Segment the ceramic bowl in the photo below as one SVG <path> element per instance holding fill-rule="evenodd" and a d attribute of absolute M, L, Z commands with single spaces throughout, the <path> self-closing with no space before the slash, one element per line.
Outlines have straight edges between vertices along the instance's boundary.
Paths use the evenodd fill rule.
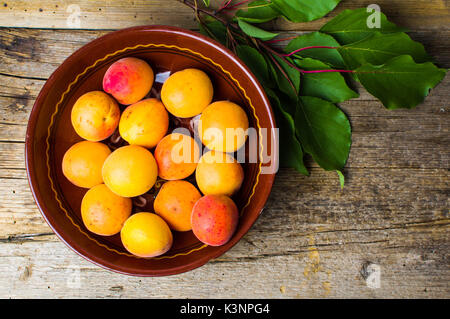
<path fill-rule="evenodd" d="M 127 253 L 120 241 L 120 235 L 104 237 L 91 233 L 84 227 L 80 212 L 80 204 L 83 196 L 87 190 L 73 185 L 63 176 L 61 165 L 63 155 L 70 146 L 81 140 L 72 127 L 70 119 L 71 108 L 76 100 L 84 93 L 102 89 L 102 78 L 108 67 L 120 58 L 132 56 L 146 60 L 157 73 L 173 72 L 190 67 L 201 69 L 209 75 L 214 85 L 214 100 L 231 100 L 244 108 L 249 118 L 250 126 L 258 131 L 258 145 L 264 144 L 264 151 L 271 150 L 275 159 L 274 133 L 270 130 L 275 127 L 274 117 L 268 100 L 260 84 L 248 68 L 230 51 L 220 44 L 197 33 L 173 27 L 163 26 L 141 26 L 113 32 L 91 42 L 80 49 L 64 61 L 51 76 L 43 87 L 32 109 L 26 134 L 26 163 L 29 182 L 35 200 L 45 220 L 61 240 L 78 254 L 101 267 L 124 274 L 143 276 L 162 276 L 176 274 L 196 268 L 226 252 L 244 236 L 259 216 L 269 195 L 274 178 L 274 173 L 263 172 L 265 167 L 277 163 L 264 163 L 259 157 L 256 163 L 244 163 L 245 178 L 240 191 L 233 198 L 240 210 L 239 225 L 231 240 L 225 245 L 218 247 L 207 246 L 198 241 L 192 232 L 174 233 L 174 245 L 165 255 L 152 258 L 140 258 Z M 269 129 L 268 139 L 262 140 L 261 129 Z"/>

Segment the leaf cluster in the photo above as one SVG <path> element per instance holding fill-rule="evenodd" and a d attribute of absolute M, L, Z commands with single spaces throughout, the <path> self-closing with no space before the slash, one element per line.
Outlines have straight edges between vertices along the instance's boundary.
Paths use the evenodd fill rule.
<path fill-rule="evenodd" d="M 324 170 L 336 170 L 343 186 L 343 176 L 341 172 L 348 158 L 351 144 L 351 127 L 348 117 L 336 104 L 360 96 L 352 87 L 353 80 L 359 82 L 388 109 L 413 108 L 422 102 L 432 89 L 444 78 L 447 71 L 436 66 L 421 44 L 411 39 L 403 29 L 390 22 L 383 13 L 370 11 L 365 8 L 343 11 L 324 25 L 320 30 L 295 37 L 281 50 L 273 47 L 271 43 L 278 34 L 264 29 L 260 24 L 280 17 L 293 22 L 308 22 L 322 17 L 334 9 L 340 0 L 255 0 L 247 3 L 245 8 L 239 9 L 227 23 L 211 14 L 200 21 L 201 31 L 230 48 L 239 56 L 258 78 L 272 104 L 280 131 L 280 157 L 282 165 L 292 167 L 304 174 L 309 174 L 302 159 L 307 152 Z M 371 29 L 370 19 L 378 19 L 378 26 Z"/>

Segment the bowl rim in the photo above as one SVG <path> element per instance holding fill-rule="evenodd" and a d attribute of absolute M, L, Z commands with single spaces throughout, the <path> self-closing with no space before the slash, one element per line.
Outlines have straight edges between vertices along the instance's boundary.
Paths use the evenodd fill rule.
<path fill-rule="evenodd" d="M 141 277 L 175 275 L 200 267 L 208 262 L 209 260 L 217 258 L 233 247 L 250 229 L 259 217 L 269 197 L 270 193 L 275 177 L 275 173 L 269 174 L 265 174 L 265 188 L 263 199 L 257 207 L 259 211 L 253 221 L 251 221 L 244 231 L 242 236 L 233 236 L 227 245 L 216 247 L 214 251 L 205 255 L 201 256 L 193 262 L 170 268 L 168 271 L 160 271 L 156 274 L 130 272 L 117 268 L 103 264 L 99 261 L 95 260 L 94 256 L 76 243 L 76 240 L 69 238 L 65 238 L 63 229 L 59 229 L 57 225 L 51 222 L 47 215 L 48 209 L 37 185 L 37 178 L 34 163 L 33 143 L 35 135 L 35 131 L 41 106 L 61 72 L 62 67 L 67 61 L 76 60 L 87 51 L 88 51 L 97 44 L 109 39 L 119 34 L 124 34 L 138 31 L 151 31 L 155 32 L 159 31 L 175 33 L 184 36 L 188 36 L 198 41 L 206 42 L 210 46 L 215 47 L 219 50 L 242 69 L 250 80 L 265 103 L 263 105 L 272 128 L 276 128 L 275 117 L 268 98 L 260 83 L 247 66 L 230 50 L 215 40 L 207 37 L 197 32 L 178 27 L 159 25 L 145 25 L 141 26 L 132 27 L 110 32 L 89 42 L 78 49 L 63 61 L 53 72 L 41 89 L 37 97 L 30 113 L 26 132 L 25 145 L 25 160 L 28 183 L 35 202 L 42 216 L 51 229 L 63 243 L 80 256 L 86 260 L 104 269 L 122 274 Z M 278 149 L 276 146 L 274 158 L 278 167 Z"/>

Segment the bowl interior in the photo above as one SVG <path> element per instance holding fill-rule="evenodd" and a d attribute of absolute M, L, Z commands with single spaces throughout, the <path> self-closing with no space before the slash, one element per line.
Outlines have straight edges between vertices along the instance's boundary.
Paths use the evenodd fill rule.
<path fill-rule="evenodd" d="M 256 219 L 267 197 L 255 201 L 260 176 L 261 162 L 243 164 L 245 175 L 243 184 L 239 192 L 233 197 L 241 213 L 241 219 L 236 233 L 230 243 L 222 247 L 210 247 L 203 244 L 196 239 L 192 232 L 174 232 L 174 244 L 170 251 L 161 257 L 145 259 L 131 255 L 122 246 L 119 235 L 105 237 L 90 233 L 83 224 L 80 211 L 81 201 L 87 190 L 73 185 L 63 176 L 61 163 L 64 153 L 74 144 L 82 140 L 73 129 L 70 118 L 73 104 L 84 93 L 95 90 L 102 90 L 103 75 L 112 63 L 124 57 L 135 57 L 143 59 L 149 63 L 157 76 L 178 71 L 187 68 L 198 68 L 207 73 L 211 79 L 214 87 L 214 100 L 230 100 L 242 106 L 248 115 L 250 127 L 255 128 L 258 132 L 261 127 L 261 119 L 271 118 L 270 111 L 255 108 L 255 104 L 262 103 L 268 106 L 266 98 L 255 90 L 254 78 L 241 65 L 237 68 L 231 53 L 227 52 L 228 57 L 222 52 L 224 48 L 205 45 L 208 41 L 192 33 L 188 33 L 190 41 L 186 41 L 186 35 L 180 34 L 180 30 L 169 32 L 161 39 L 161 31 L 150 28 L 153 32 L 141 33 L 141 37 L 126 37 L 126 32 L 117 38 L 110 35 L 95 41 L 80 50 L 68 59 L 51 77 L 42 91 L 33 109 L 27 136 L 27 164 L 32 190 L 43 215 L 59 237 L 78 253 L 97 264 L 112 270 L 133 275 L 162 275 L 176 273 L 194 268 L 229 249 L 248 229 Z M 147 196 L 155 197 L 161 182 Z M 177 127 L 178 119 L 171 118 L 171 129 Z M 160 89 L 162 83 L 155 82 L 155 89 Z M 116 44 L 123 36 L 123 44 Z M 180 38 L 184 39 L 185 43 L 179 43 Z M 143 30 L 137 29 L 133 35 Z M 258 134 L 258 144 L 262 137 Z M 191 176 L 190 181 L 196 182 Z"/>

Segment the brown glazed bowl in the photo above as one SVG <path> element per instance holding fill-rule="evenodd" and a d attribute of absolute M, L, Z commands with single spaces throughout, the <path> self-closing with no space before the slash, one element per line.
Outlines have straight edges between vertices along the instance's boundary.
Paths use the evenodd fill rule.
<path fill-rule="evenodd" d="M 26 163 L 29 182 L 35 200 L 45 220 L 63 242 L 84 258 L 100 266 L 118 273 L 141 276 L 163 276 L 181 273 L 198 267 L 226 252 L 242 238 L 259 216 L 270 193 L 275 173 L 260 173 L 268 165 L 276 166 L 276 150 L 275 134 L 270 129 L 275 128 L 274 117 L 268 100 L 260 84 L 247 67 L 230 51 L 220 44 L 197 33 L 178 28 L 163 26 L 141 26 L 113 32 L 91 42 L 72 54 L 51 76 L 42 89 L 32 109 L 26 134 Z M 241 212 L 238 228 L 230 241 L 225 245 L 218 247 L 207 246 L 198 241 L 192 232 L 174 233 L 174 245 L 165 255 L 152 258 L 139 258 L 128 253 L 121 244 L 119 235 L 104 237 L 90 233 L 83 224 L 80 212 L 81 199 L 87 190 L 74 186 L 63 176 L 61 166 L 63 154 L 72 145 L 81 140 L 72 127 L 70 119 L 71 108 L 76 100 L 84 93 L 102 89 L 102 79 L 106 70 L 115 61 L 128 55 L 146 60 L 156 72 L 169 71 L 173 72 L 190 67 L 202 69 L 210 76 L 214 86 L 214 100 L 230 100 L 244 107 L 249 118 L 250 126 L 257 129 L 258 144 L 265 144 L 261 153 L 269 151 L 273 157 L 272 163 L 265 163 L 259 158 L 257 163 L 243 163 L 245 177 L 242 187 L 234 199 Z M 269 128 L 268 137 L 264 142 L 261 132 Z"/>

